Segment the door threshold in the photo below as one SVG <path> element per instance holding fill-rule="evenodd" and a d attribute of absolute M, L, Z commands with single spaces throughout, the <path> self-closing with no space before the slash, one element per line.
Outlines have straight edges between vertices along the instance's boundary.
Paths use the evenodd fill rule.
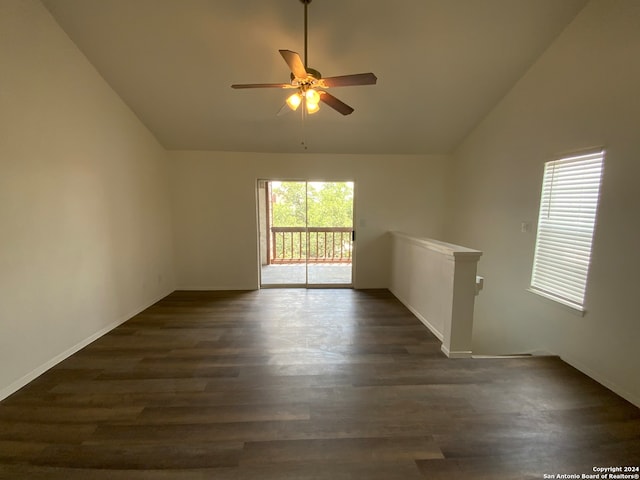
<path fill-rule="evenodd" d="M 314 285 L 306 284 L 266 284 L 264 285 L 260 285 L 260 289 L 294 288 L 309 289 L 352 289 L 354 288 L 352 284 L 312 284 Z"/>

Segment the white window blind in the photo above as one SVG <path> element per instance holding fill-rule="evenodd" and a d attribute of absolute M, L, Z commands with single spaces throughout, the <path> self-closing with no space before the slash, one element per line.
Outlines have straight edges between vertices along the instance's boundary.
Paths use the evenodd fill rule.
<path fill-rule="evenodd" d="M 583 310 L 592 243 L 596 217 L 604 158 L 604 150 L 593 153 L 568 157 L 545 163 L 535 251 L 531 283 L 531 290 L 579 310 Z"/>

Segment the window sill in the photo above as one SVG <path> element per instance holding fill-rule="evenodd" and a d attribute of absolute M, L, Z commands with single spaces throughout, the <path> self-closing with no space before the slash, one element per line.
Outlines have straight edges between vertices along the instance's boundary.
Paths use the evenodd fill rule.
<path fill-rule="evenodd" d="M 572 313 L 581 317 L 585 315 L 586 311 L 583 307 L 568 301 L 559 298 L 545 292 L 543 292 L 532 287 L 527 288 L 528 292 L 532 293 L 541 298 Z"/>

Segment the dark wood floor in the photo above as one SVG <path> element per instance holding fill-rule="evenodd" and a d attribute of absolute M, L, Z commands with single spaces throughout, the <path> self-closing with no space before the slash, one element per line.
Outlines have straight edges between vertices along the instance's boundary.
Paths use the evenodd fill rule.
<path fill-rule="evenodd" d="M 543 479 L 545 474 L 590 474 L 594 466 L 640 465 L 640 410 L 554 357 L 513 359 L 449 360 L 440 353 L 440 343 L 388 291 L 298 290 L 247 292 L 176 292 L 63 362 L 0 404 L 0 478 L 21 479 L 335 479 Z"/>

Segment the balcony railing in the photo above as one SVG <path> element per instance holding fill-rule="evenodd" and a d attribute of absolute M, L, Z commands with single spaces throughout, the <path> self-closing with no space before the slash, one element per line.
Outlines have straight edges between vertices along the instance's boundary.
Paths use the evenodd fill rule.
<path fill-rule="evenodd" d="M 353 229 L 349 227 L 271 227 L 271 263 L 277 264 L 288 263 L 350 263 L 352 259 L 353 237 Z"/>

